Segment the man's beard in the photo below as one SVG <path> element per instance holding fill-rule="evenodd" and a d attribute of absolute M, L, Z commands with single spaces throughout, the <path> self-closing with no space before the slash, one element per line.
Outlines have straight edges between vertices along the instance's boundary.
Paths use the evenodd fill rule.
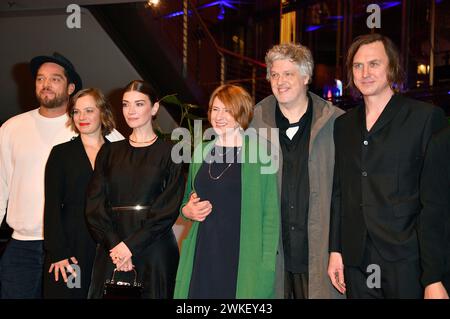
<path fill-rule="evenodd" d="M 68 96 L 63 94 L 60 95 L 56 93 L 54 98 L 45 97 L 41 97 L 38 93 L 37 98 L 41 106 L 51 109 L 60 107 L 67 103 L 67 102 L 69 98 Z"/>

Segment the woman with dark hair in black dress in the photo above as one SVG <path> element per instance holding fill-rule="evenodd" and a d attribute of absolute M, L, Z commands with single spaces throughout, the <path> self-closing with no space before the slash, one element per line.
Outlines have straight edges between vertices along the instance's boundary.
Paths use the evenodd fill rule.
<path fill-rule="evenodd" d="M 123 272 L 136 271 L 137 281 L 143 284 L 142 298 L 172 298 L 179 255 L 178 248 L 172 227 L 178 216 L 178 211 L 183 194 L 184 187 L 181 164 L 175 164 L 171 158 L 172 144 L 157 137 L 152 126 L 152 117 L 156 115 L 159 107 L 155 96 L 146 83 L 142 81 L 132 81 L 125 89 L 123 97 L 123 114 L 127 123 L 133 131 L 129 139 L 104 146 L 99 153 L 94 174 L 88 189 L 86 212 L 89 226 L 96 240 L 99 244 L 94 265 L 91 288 L 89 292 L 89 298 L 101 298 L 105 281 L 112 278 L 114 269 Z"/>

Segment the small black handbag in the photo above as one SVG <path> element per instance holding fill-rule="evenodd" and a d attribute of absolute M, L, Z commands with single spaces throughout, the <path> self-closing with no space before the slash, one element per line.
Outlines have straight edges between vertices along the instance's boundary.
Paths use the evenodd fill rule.
<path fill-rule="evenodd" d="M 137 282 L 137 274 L 135 269 L 133 269 L 134 273 L 134 278 L 133 282 L 122 281 L 116 280 L 116 273 L 117 269 L 114 269 L 113 275 L 111 280 L 107 279 L 104 285 L 103 299 L 140 299 L 141 297 L 143 286 L 142 284 Z"/>

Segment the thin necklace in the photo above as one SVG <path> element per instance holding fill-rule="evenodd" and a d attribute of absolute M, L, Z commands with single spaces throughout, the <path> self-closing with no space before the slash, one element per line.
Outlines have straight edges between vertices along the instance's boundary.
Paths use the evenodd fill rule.
<path fill-rule="evenodd" d="M 223 156 L 229 153 L 232 149 L 233 148 L 229 148 L 226 152 L 222 153 L 219 152 L 219 147 L 221 147 L 216 145 L 215 150 L 219 156 Z M 227 148 L 224 146 L 222 146 L 222 148 Z"/>
<path fill-rule="evenodd" d="M 223 171 L 216 177 L 212 176 L 211 172 L 212 160 L 209 163 L 209 165 L 208 172 L 211 179 L 215 180 L 219 180 L 224 174 L 231 166 L 234 163 L 229 163 Z M 241 150 L 241 147 L 239 147 L 237 152 L 236 155 L 236 160 Z"/>
<path fill-rule="evenodd" d="M 139 144 L 145 144 L 154 142 L 157 138 L 158 137 L 155 133 L 155 135 L 151 140 L 147 141 L 136 141 L 131 138 L 131 134 L 129 137 L 129 140 L 134 143 Z"/>

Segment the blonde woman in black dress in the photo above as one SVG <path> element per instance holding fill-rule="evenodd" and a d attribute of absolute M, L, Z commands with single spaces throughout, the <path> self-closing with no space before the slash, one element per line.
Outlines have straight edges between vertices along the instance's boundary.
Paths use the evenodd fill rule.
<path fill-rule="evenodd" d="M 178 216 L 178 212 L 184 189 L 181 164 L 175 164 L 171 158 L 172 144 L 159 138 L 153 130 L 152 119 L 157 113 L 159 105 L 150 87 L 144 81 L 133 81 L 126 86 L 123 98 L 123 115 L 132 132 L 129 139 L 104 146 L 99 153 L 93 178 L 88 189 L 86 212 L 89 226 L 99 244 L 95 260 L 91 288 L 89 294 L 89 298 L 101 298 L 105 281 L 112 278 L 114 269 L 125 272 L 136 271 L 138 281 L 144 285 L 142 298 L 172 298 L 179 255 L 178 248 L 172 227 Z M 134 272 L 128 278 L 132 280 Z M 117 273 L 123 277 L 127 274 Z"/>
<path fill-rule="evenodd" d="M 88 231 L 84 213 L 86 188 L 92 175 L 97 154 L 102 145 L 109 140 L 104 137 L 113 131 L 114 123 L 111 109 L 104 96 L 98 89 L 90 88 L 78 92 L 72 99 L 68 109 L 71 128 L 80 135 L 68 142 L 55 146 L 50 153 L 46 168 L 45 176 L 44 246 L 46 251 L 43 285 L 43 298 L 86 298 L 90 283 L 91 274 L 95 253 L 95 243 Z M 109 138 L 116 140 L 122 136 L 115 131 Z M 78 268 L 77 278 L 70 275 Z"/>

